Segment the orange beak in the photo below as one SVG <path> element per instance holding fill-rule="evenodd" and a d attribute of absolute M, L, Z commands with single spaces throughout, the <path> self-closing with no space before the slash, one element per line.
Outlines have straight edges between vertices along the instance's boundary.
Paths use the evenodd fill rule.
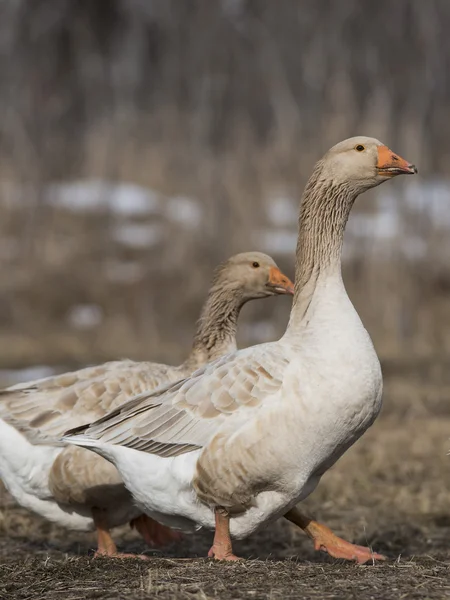
<path fill-rule="evenodd" d="M 378 174 L 387 177 L 393 177 L 402 174 L 414 174 L 418 172 L 415 166 L 396 154 L 386 146 L 378 146 L 378 153 L 377 170 Z"/>
<path fill-rule="evenodd" d="M 286 276 L 276 267 L 271 267 L 269 273 L 269 278 L 268 282 L 266 286 L 271 289 L 275 292 L 279 294 L 285 294 L 294 295 L 294 285 L 290 279 Z"/>

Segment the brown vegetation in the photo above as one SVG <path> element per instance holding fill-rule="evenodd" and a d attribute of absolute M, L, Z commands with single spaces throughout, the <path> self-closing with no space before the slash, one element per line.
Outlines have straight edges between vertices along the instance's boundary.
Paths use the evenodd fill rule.
<path fill-rule="evenodd" d="M 375 135 L 418 164 L 422 178 L 448 173 L 450 80 L 448 75 L 450 6 L 443 0 L 422 3 L 403 0 L 372 3 L 349 0 L 336 3 L 329 0 L 274 3 L 267 0 L 126 2 L 122 0 L 51 1 L 33 3 L 23 0 L 3 3 L 0 33 L 5 58 L 0 75 L 1 234 L 0 253 L 0 364 L 14 366 L 43 362 L 79 364 L 122 355 L 178 361 L 185 353 L 213 266 L 236 251 L 262 248 L 258 231 L 269 226 L 267 212 L 273 190 L 282 186 L 296 202 L 313 161 L 336 140 L 361 132 Z M 360 240 L 361 254 L 346 263 L 346 283 L 383 357 L 434 356 L 449 352 L 450 337 L 441 324 L 450 321 L 448 255 L 443 253 L 443 235 L 424 214 L 404 215 L 402 231 L 387 252 L 380 253 L 384 241 Z M 151 246 L 131 247 L 116 239 L 121 223 L 157 227 L 166 217 L 156 214 L 122 218 L 107 208 L 94 214 L 74 213 L 54 206 L 46 184 L 93 177 L 113 182 L 132 182 L 158 191 L 163 205 L 179 194 L 198 200 L 202 213 L 199 229 L 190 229 L 178 222 L 166 221 L 163 236 Z M 247 320 L 269 318 L 274 322 L 273 338 L 283 332 L 288 308 L 286 301 L 249 306 Z M 82 332 L 69 325 L 68 316 L 77 304 L 97 304 L 103 316 L 98 325 Z M 420 236 L 427 248 L 420 261 L 410 262 L 402 250 L 406 238 Z M 241 344 L 255 343 L 262 338 L 242 327 Z M 276 257 L 288 273 L 293 259 L 285 255 Z M 356 210 L 371 211 L 371 199 L 365 196 Z M 295 233 L 295 216 L 286 228 Z M 22 186 L 11 195 L 11 184 Z"/>

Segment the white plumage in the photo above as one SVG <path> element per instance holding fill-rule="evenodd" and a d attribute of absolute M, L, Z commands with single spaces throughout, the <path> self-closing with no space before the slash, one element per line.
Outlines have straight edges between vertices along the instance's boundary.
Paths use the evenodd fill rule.
<path fill-rule="evenodd" d="M 95 451 L 115 464 L 140 507 L 161 522 L 187 531 L 200 527 L 216 528 L 216 537 L 211 553 L 220 558 L 233 558 L 228 531 L 236 538 L 245 537 L 260 527 L 284 514 L 314 490 L 322 475 L 364 432 L 374 421 L 381 407 L 382 380 L 379 362 L 370 339 L 346 292 L 341 275 L 341 250 L 345 225 L 354 201 L 359 194 L 397 174 L 415 172 L 415 168 L 374 139 L 359 137 L 344 141 L 332 148 L 316 166 L 306 188 L 301 205 L 294 302 L 288 329 L 281 340 L 232 353 L 202 368 L 184 381 L 165 390 L 139 396 L 98 422 L 72 432 L 64 439 Z"/>

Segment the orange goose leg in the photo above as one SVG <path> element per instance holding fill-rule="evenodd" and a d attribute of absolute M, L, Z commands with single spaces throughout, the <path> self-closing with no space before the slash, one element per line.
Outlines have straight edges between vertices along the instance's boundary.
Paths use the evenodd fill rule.
<path fill-rule="evenodd" d="M 306 517 L 300 511 L 295 507 L 283 516 L 298 526 L 313 540 L 315 550 L 321 550 L 327 552 L 331 557 L 352 560 L 364 565 L 367 561 L 381 560 L 386 560 L 384 556 L 374 552 L 369 548 L 353 544 L 337 536 L 326 526 Z"/>
<path fill-rule="evenodd" d="M 234 561 L 241 560 L 233 554 L 229 528 L 229 514 L 223 507 L 215 507 L 215 532 L 213 544 L 208 553 L 208 557 L 218 560 Z"/>
<path fill-rule="evenodd" d="M 102 557 L 123 558 L 139 558 L 145 560 L 149 560 L 149 557 L 142 555 L 138 555 L 118 552 L 116 545 L 111 536 L 106 523 L 105 511 L 103 509 L 93 508 L 92 511 L 93 518 L 97 533 L 98 546 L 94 558 Z"/>
<path fill-rule="evenodd" d="M 180 541 L 182 537 L 181 533 L 174 531 L 143 514 L 129 522 L 131 527 L 136 529 L 150 547 L 163 546 L 175 541 Z"/>

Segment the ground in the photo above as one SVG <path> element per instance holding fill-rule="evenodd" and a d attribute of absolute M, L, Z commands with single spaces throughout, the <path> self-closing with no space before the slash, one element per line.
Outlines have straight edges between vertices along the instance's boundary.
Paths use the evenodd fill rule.
<path fill-rule="evenodd" d="M 314 551 L 310 541 L 291 524 L 281 521 L 235 546 L 236 553 L 248 560 L 235 564 L 215 563 L 205 557 L 211 541 L 211 534 L 207 532 L 186 538 L 180 543 L 157 551 L 146 550 L 143 543 L 126 527 L 116 532 L 121 551 L 147 551 L 151 561 L 93 559 L 94 538 L 90 535 L 66 532 L 16 507 L 5 491 L 0 496 L 0 599 L 26 600 L 145 599 L 174 600 L 324 598 L 369 600 L 450 598 L 450 457 L 446 456 L 450 445 L 450 371 L 445 364 L 430 364 L 385 366 L 386 386 L 384 410 L 377 422 L 323 479 L 318 489 L 304 504 L 306 510 L 341 535 L 358 543 L 371 546 L 388 557 L 385 563 L 359 566 L 332 559 Z"/>

